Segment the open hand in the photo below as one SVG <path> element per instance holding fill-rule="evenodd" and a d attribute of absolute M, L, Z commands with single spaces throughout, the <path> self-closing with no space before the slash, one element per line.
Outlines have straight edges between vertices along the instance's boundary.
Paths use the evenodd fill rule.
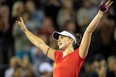
<path fill-rule="evenodd" d="M 27 29 L 21 16 L 18 21 L 15 22 L 20 26 L 23 31 L 27 30 Z"/>
<path fill-rule="evenodd" d="M 104 1 L 101 2 L 99 6 L 99 10 L 103 11 L 104 12 L 108 11 L 109 8 L 113 2 L 114 1 L 109 0 L 105 3 L 102 2 Z"/>

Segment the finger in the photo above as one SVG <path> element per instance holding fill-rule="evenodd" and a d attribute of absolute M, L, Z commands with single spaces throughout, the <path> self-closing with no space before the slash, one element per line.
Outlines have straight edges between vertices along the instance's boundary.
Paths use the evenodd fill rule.
<path fill-rule="evenodd" d="M 14 21 L 18 24 L 22 23 L 19 21 L 18 21 Z"/>
<path fill-rule="evenodd" d="M 19 21 L 16 21 L 16 23 L 19 23 Z"/>
<path fill-rule="evenodd" d="M 18 24 L 20 24 L 20 22 L 18 21 L 15 22 Z"/>
<path fill-rule="evenodd" d="M 102 5 L 103 5 L 103 1 L 99 4 Z"/>
<path fill-rule="evenodd" d="M 109 0 L 105 3 L 106 7 L 110 2 L 110 0 Z"/>
<path fill-rule="evenodd" d="M 109 7 L 112 5 L 113 1 L 109 3 L 108 6 Z"/>
<path fill-rule="evenodd" d="M 20 21 L 23 22 L 23 18 L 21 17 L 20 16 Z"/>

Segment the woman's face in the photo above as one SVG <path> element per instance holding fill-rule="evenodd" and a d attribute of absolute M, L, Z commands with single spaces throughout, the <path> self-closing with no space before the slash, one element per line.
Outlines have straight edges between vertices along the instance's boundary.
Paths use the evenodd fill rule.
<path fill-rule="evenodd" d="M 66 36 L 60 35 L 58 39 L 58 43 L 59 49 L 64 50 L 69 46 L 71 46 L 73 43 L 72 39 Z"/>

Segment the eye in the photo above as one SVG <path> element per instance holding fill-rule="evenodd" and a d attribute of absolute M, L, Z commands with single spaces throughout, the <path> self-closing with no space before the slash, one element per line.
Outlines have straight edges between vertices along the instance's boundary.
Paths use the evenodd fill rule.
<path fill-rule="evenodd" d="M 61 36 L 61 40 L 63 37 L 65 36 Z"/>

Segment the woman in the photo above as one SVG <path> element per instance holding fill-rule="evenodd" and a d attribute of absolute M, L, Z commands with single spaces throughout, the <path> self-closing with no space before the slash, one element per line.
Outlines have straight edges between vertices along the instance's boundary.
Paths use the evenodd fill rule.
<path fill-rule="evenodd" d="M 96 29 L 97 25 L 103 16 L 104 12 L 106 12 L 107 11 L 109 7 L 113 2 L 111 2 L 110 0 L 105 3 L 106 4 L 101 3 L 99 7 L 99 11 L 95 18 L 92 21 L 87 28 L 83 36 L 81 43 L 78 48 L 77 47 L 74 51 L 73 45 L 79 44 L 79 39 L 76 40 L 76 37 L 72 34 L 71 33 L 66 31 L 58 32 L 54 32 L 53 34 L 54 40 L 55 38 L 58 42 L 59 49 L 63 51 L 55 50 L 51 48 L 47 45 L 39 38 L 34 35 L 29 31 L 28 30 L 25 25 L 22 18 L 21 17 L 19 22 L 18 20 L 17 23 L 21 28 L 31 42 L 40 49 L 41 49 L 43 53 L 55 62 L 53 73 L 53 77 L 77 77 L 79 73 L 81 67 L 87 55 L 90 44 L 92 34 L 95 29 Z"/>

